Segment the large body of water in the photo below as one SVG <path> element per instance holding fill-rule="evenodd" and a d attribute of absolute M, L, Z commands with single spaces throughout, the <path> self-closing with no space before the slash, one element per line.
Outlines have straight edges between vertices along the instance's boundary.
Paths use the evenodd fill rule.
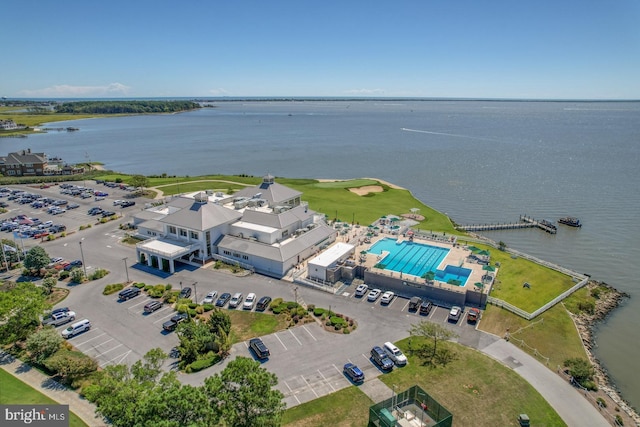
<path fill-rule="evenodd" d="M 109 169 L 130 173 L 191 175 L 218 173 L 318 178 L 377 177 L 410 189 L 417 198 L 448 215 L 459 224 L 516 221 L 520 214 L 553 220 L 565 215 L 578 216 L 584 224 L 580 230 L 562 226 L 554 237 L 536 229 L 487 233 L 492 239 L 505 241 L 509 246 L 588 274 L 632 295 L 631 299 L 598 327 L 596 353 L 629 403 L 640 408 L 640 375 L 636 375 L 640 317 L 640 102 L 514 102 L 482 101 L 291 101 L 287 102 L 219 102 L 216 107 L 175 115 L 139 116 L 78 121 L 62 124 L 80 127 L 78 132 L 54 132 L 22 139 L 1 138 L 1 153 L 26 148 L 64 158 L 67 162 L 100 161 Z"/>

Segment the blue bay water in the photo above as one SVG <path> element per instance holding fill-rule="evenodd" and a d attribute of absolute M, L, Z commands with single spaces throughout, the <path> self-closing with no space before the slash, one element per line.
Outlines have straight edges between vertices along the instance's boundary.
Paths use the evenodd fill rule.
<path fill-rule="evenodd" d="M 94 119 L 53 124 L 80 127 L 78 132 L 56 132 L 19 139 L 1 139 L 2 153 L 27 148 L 63 158 L 69 162 L 101 161 L 107 168 L 128 173 L 186 175 L 220 173 L 312 178 L 337 178 L 376 177 L 410 189 L 416 197 L 460 223 L 513 222 L 522 214 L 553 220 L 569 215 L 579 217 L 585 225 L 580 230 L 562 226 L 555 237 L 535 229 L 486 233 L 489 237 L 536 256 L 594 276 L 633 296 L 598 328 L 596 354 L 609 371 L 617 387 L 634 407 L 640 407 L 640 377 L 634 375 L 640 330 L 635 326 L 640 323 L 640 243 L 640 194 L 640 102 L 519 102 L 497 101 L 335 101 L 239 102 L 217 102 L 214 107 L 181 114 Z M 348 206 L 341 215 L 350 217 Z"/>

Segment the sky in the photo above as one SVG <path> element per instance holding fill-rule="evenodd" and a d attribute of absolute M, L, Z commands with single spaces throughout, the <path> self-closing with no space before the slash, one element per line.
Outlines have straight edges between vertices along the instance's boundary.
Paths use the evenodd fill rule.
<path fill-rule="evenodd" d="M 572 0 L 500 1 L 424 0 L 412 1 L 308 0 L 230 1 L 212 0 L 152 1 L 23 0 L 4 2 L 0 12 L 0 96 L 11 98 L 179 97 L 415 97 L 554 99 L 640 99 L 640 2 L 636 0 Z"/>

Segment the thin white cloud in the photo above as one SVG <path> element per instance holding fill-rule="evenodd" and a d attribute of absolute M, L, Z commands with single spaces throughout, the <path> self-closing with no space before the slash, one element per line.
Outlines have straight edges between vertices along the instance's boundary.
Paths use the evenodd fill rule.
<path fill-rule="evenodd" d="M 117 82 L 102 86 L 84 86 L 62 85 L 55 85 L 47 88 L 28 90 L 22 90 L 21 94 L 28 97 L 79 97 L 102 96 L 127 95 L 129 93 L 130 87 Z"/>
<path fill-rule="evenodd" d="M 386 92 L 382 89 L 367 89 L 364 88 L 360 89 L 353 89 L 345 91 L 346 94 L 355 95 L 372 95 L 376 94 L 377 95 L 383 94 Z"/>
<path fill-rule="evenodd" d="M 213 95 L 224 96 L 229 95 L 229 91 L 223 88 L 215 88 L 209 90 L 209 94 Z"/>

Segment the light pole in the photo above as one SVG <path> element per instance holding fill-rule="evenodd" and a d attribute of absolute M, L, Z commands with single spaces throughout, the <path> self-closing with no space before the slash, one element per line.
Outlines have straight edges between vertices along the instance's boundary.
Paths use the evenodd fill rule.
<path fill-rule="evenodd" d="M 127 262 L 128 257 L 124 257 L 122 260 L 124 261 L 126 275 L 127 281 L 128 284 L 130 282 L 129 278 Z"/>
<path fill-rule="evenodd" d="M 197 288 L 196 286 L 198 282 L 194 282 L 193 284 L 194 290 L 194 300 L 197 304 L 198 299 L 197 298 Z"/>
<path fill-rule="evenodd" d="M 82 241 L 79 241 L 79 244 L 81 253 L 82 263 L 84 271 L 85 278 L 87 278 L 86 264 L 84 258 L 82 247 Z"/>
<path fill-rule="evenodd" d="M 297 294 L 298 287 L 297 286 L 294 288 L 294 292 L 295 302 L 298 303 L 298 299 Z"/>
<path fill-rule="evenodd" d="M 180 288 L 182 291 L 182 281 L 179 282 Z"/>

